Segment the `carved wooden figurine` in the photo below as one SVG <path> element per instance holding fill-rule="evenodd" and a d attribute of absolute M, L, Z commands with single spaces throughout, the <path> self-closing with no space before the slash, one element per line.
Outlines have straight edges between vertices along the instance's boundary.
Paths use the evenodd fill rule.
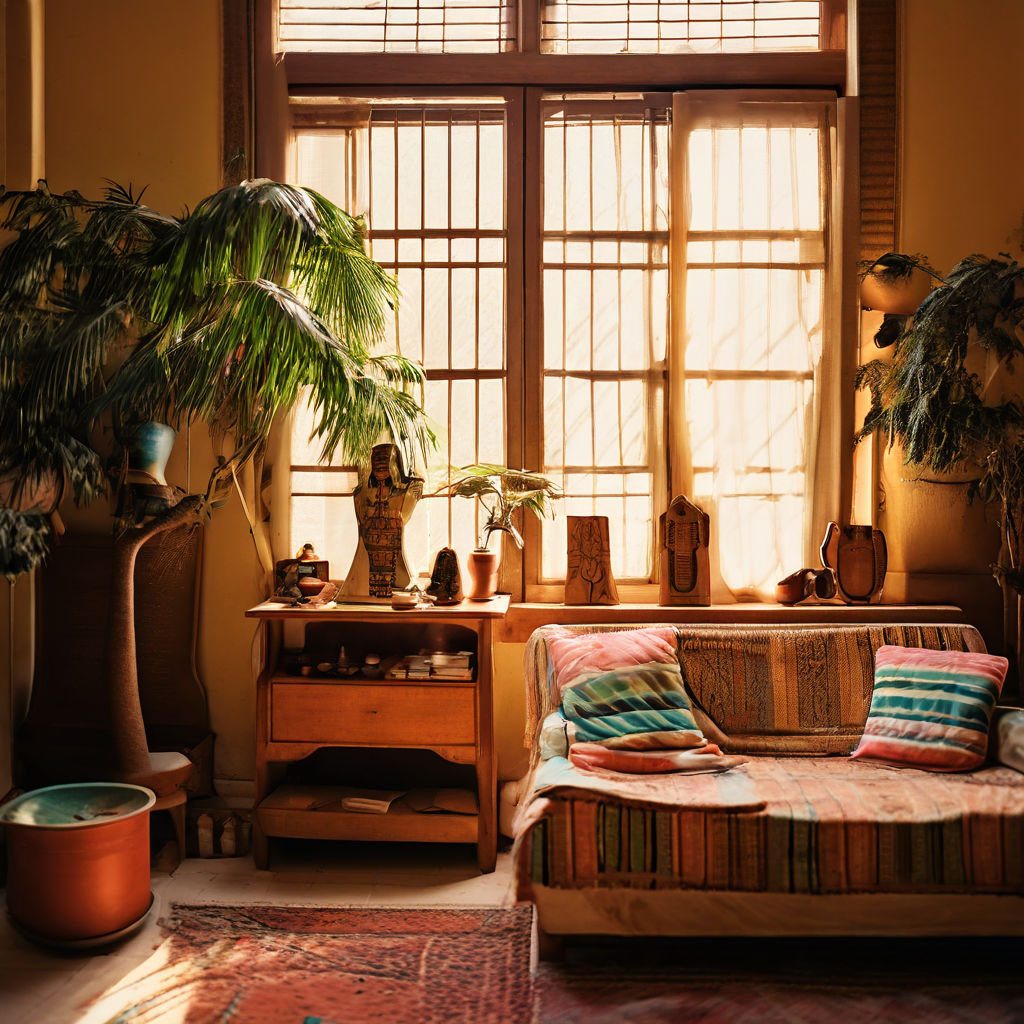
<path fill-rule="evenodd" d="M 423 490 L 423 479 L 405 475 L 398 446 L 389 443 L 376 445 L 371 451 L 370 466 L 360 468 L 360 482 L 353 494 L 359 534 L 358 547 L 338 600 L 349 602 L 391 603 L 393 589 L 405 589 L 410 585 L 411 576 L 403 550 L 403 531 Z"/>
<path fill-rule="evenodd" d="M 426 594 L 433 597 L 436 605 L 457 605 L 463 598 L 461 575 L 457 554 L 452 548 L 445 547 L 438 552 L 434 564 L 429 585 L 426 589 Z"/>
<path fill-rule="evenodd" d="M 660 569 L 659 603 L 665 606 L 688 605 L 710 605 L 710 573 L 708 549 L 710 537 L 710 517 L 697 505 L 682 495 L 675 497 L 668 509 L 659 519 L 659 538 L 661 550 Z"/>
<path fill-rule="evenodd" d="M 834 571 L 840 596 L 846 603 L 879 603 L 887 569 L 887 548 L 883 532 L 870 526 L 853 525 L 841 526 L 829 521 L 820 550 L 821 559 L 824 566 Z"/>
<path fill-rule="evenodd" d="M 616 585 L 611 571 L 608 516 L 567 516 L 567 572 L 564 600 L 566 604 L 614 605 L 619 603 Z"/>

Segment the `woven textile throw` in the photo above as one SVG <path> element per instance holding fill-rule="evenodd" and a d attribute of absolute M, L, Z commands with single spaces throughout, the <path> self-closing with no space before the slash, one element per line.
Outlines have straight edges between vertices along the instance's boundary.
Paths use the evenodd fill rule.
<path fill-rule="evenodd" d="M 706 737 L 726 750 L 739 753 L 850 754 L 861 736 L 873 693 L 875 652 L 886 644 L 946 651 L 985 651 L 982 639 L 973 627 L 962 625 L 919 625 L 897 624 L 881 626 L 783 627 L 678 627 L 678 658 L 697 721 Z"/>
<path fill-rule="evenodd" d="M 876 654 L 875 681 L 870 710 L 861 742 L 851 757 L 879 760 L 894 764 L 940 771 L 968 771 L 982 766 L 986 755 L 990 720 L 1009 666 L 1006 658 L 985 654 L 912 649 L 883 645 Z"/>

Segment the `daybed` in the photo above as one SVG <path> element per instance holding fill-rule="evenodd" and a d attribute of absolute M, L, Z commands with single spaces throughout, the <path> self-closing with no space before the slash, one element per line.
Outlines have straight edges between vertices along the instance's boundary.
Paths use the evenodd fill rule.
<path fill-rule="evenodd" d="M 725 752 L 746 755 L 745 763 L 714 774 L 619 776 L 606 772 L 555 771 L 549 732 L 541 759 L 540 726 L 559 703 L 549 645 L 553 638 L 638 627 L 540 627 L 528 642 L 524 662 L 529 708 L 529 735 L 534 738 L 533 776 L 548 785 L 521 803 L 516 826 L 517 895 L 536 904 L 542 955 L 556 955 L 560 938 L 577 935 L 905 935 L 1024 934 L 1024 774 L 996 762 L 999 728 L 993 720 L 988 764 L 976 771 L 950 774 L 849 760 L 863 729 L 872 698 L 875 654 L 881 645 L 984 652 L 981 635 L 967 625 L 755 626 L 675 626 L 676 655 L 695 716 L 706 737 Z M 1017 710 L 1003 724 L 1024 725 Z"/>

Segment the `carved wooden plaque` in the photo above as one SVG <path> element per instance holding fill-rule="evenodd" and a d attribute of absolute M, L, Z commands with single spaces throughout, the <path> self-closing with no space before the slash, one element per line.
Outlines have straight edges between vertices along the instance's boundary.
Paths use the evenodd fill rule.
<path fill-rule="evenodd" d="M 666 606 L 687 605 L 710 605 L 710 571 L 708 550 L 710 535 L 710 517 L 697 505 L 684 496 L 677 496 L 659 519 L 659 537 L 661 549 L 660 570 L 659 603 Z"/>
<path fill-rule="evenodd" d="M 566 604 L 603 605 L 614 605 L 619 603 L 616 585 L 611 569 L 608 516 L 567 516 L 567 572 L 564 600 Z"/>

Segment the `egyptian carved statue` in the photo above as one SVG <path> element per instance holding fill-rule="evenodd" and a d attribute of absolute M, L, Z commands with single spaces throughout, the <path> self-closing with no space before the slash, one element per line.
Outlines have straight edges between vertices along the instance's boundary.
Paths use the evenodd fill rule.
<path fill-rule="evenodd" d="M 435 599 L 435 603 L 439 605 L 457 604 L 462 600 L 463 594 L 460 569 L 456 552 L 448 546 L 438 551 L 432 571 L 430 583 L 426 590 L 427 594 Z"/>
<path fill-rule="evenodd" d="M 360 481 L 353 494 L 359 534 L 358 547 L 339 599 L 346 601 L 390 602 L 393 590 L 409 587 L 411 576 L 403 550 L 404 526 L 409 520 L 423 490 L 423 479 L 405 475 L 399 450 L 393 443 L 378 444 L 372 449 L 369 466 L 360 468 Z"/>
<path fill-rule="evenodd" d="M 658 602 L 662 605 L 710 605 L 710 569 L 708 553 L 710 534 L 710 518 L 700 507 L 683 496 L 677 496 L 659 519 L 661 551 L 661 570 Z"/>

